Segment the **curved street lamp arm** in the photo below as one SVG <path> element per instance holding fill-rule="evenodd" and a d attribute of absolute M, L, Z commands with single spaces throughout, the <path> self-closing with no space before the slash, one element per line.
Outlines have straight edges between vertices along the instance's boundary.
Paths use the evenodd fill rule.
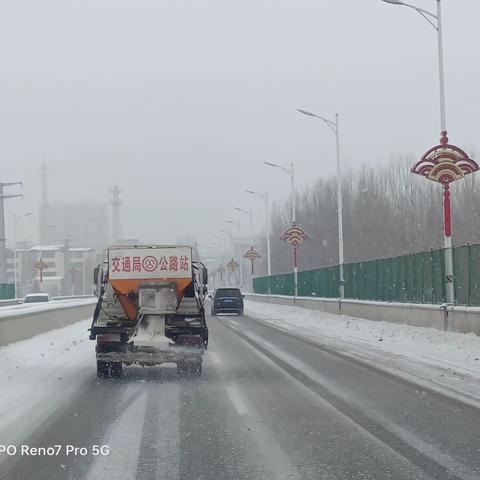
<path fill-rule="evenodd" d="M 233 209 L 239 211 L 248 215 L 250 215 L 250 212 L 247 211 L 241 208 L 237 207 L 233 207 Z"/>
<path fill-rule="evenodd" d="M 325 123 L 333 132 L 336 136 L 338 133 L 338 124 L 335 122 L 326 118 L 311 112 L 307 111 L 306 110 L 297 108 L 297 111 L 305 115 L 320 119 L 321 120 L 325 122 Z"/>
<path fill-rule="evenodd" d="M 265 161 L 264 160 L 264 164 L 265 164 L 272 167 L 278 168 L 282 170 L 290 176 L 294 175 L 291 169 L 288 169 L 280 165 Z"/>
<path fill-rule="evenodd" d="M 423 11 L 420 9 L 416 9 L 419 14 L 429 23 L 430 23 L 435 30 L 438 31 L 439 29 L 438 23 L 436 24 L 426 15 L 430 13 L 428 12 Z M 433 15 L 436 20 L 437 18 L 437 23 L 438 21 L 438 17 L 432 14 L 429 15 Z"/>
<path fill-rule="evenodd" d="M 266 202 L 267 200 L 267 199 L 266 195 L 250 190 L 246 189 L 244 191 L 247 193 L 260 197 L 262 200 Z"/>
<path fill-rule="evenodd" d="M 404 2 L 400 0 L 381 0 L 385 3 L 390 3 L 390 4 L 403 6 L 414 9 L 418 13 L 436 30 L 439 31 L 439 17 L 431 12 L 411 4 Z M 431 20 L 432 18 L 437 21 L 437 25 Z"/>

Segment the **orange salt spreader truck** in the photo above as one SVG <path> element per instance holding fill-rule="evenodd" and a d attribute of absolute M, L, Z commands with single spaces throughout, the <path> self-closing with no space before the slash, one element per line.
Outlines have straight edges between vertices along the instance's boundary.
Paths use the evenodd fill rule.
<path fill-rule="evenodd" d="M 204 265 L 192 259 L 192 246 L 136 246 L 108 247 L 106 262 L 95 269 L 95 289 L 98 299 L 90 331 L 90 340 L 96 340 L 97 373 L 99 377 L 118 377 L 122 375 L 124 365 L 138 364 L 144 366 L 152 366 L 164 363 L 176 363 L 178 375 L 200 376 L 202 372 L 202 358 L 208 344 L 208 330 L 205 320 L 204 302 L 207 291 L 208 274 Z"/>

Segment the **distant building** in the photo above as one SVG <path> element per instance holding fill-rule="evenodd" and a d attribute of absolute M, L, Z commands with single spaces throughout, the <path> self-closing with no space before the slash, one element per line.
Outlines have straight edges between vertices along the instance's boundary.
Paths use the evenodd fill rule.
<path fill-rule="evenodd" d="M 79 247 L 87 245 L 96 249 L 101 249 L 106 247 L 109 242 L 109 228 L 108 205 L 96 202 L 84 202 L 86 203 L 58 204 L 52 204 L 47 207 L 43 206 L 43 225 L 40 225 L 40 237 L 45 239 L 43 243 L 48 244 L 52 244 L 63 242 L 68 239 L 70 245 Z"/>
<path fill-rule="evenodd" d="M 17 269 L 17 296 L 21 297 L 31 292 L 45 292 L 53 296 L 61 296 L 91 294 L 93 290 L 93 270 L 100 261 L 102 253 L 90 247 L 71 247 L 67 245 L 38 245 L 30 248 L 19 248 L 16 253 Z M 15 283 L 15 262 L 14 249 L 8 251 L 7 270 L 8 279 L 10 283 Z M 41 275 L 37 264 L 41 260 L 46 264 Z"/>
<path fill-rule="evenodd" d="M 74 247 L 70 249 L 70 271 L 72 291 L 76 294 L 92 294 L 93 290 L 94 270 L 95 266 L 100 263 L 100 255 L 92 248 Z"/>
<path fill-rule="evenodd" d="M 66 276 L 66 252 L 64 247 L 60 245 L 47 245 L 43 246 L 34 246 L 29 250 L 34 255 L 30 257 L 33 262 L 31 266 L 36 274 L 34 274 L 34 280 L 32 284 L 34 291 L 42 291 L 48 293 L 52 296 L 59 296 L 67 293 L 65 288 Z M 41 274 L 39 269 L 34 266 L 41 260 L 46 264 L 46 268 L 42 269 Z"/>

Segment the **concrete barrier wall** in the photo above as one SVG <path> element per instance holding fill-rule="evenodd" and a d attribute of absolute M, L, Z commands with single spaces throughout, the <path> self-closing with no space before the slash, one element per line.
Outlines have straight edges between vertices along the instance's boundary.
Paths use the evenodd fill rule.
<path fill-rule="evenodd" d="M 72 295 L 70 296 L 63 296 L 51 297 L 52 300 L 56 301 L 60 300 L 61 301 L 71 299 L 81 299 L 96 298 L 95 295 Z M 16 298 L 14 299 L 0 300 L 0 307 L 7 306 L 17 305 L 22 304 L 23 300 L 23 298 Z"/>
<path fill-rule="evenodd" d="M 44 332 L 69 325 L 84 319 L 92 318 L 96 302 L 96 298 L 72 302 L 66 302 L 61 304 L 54 302 L 48 306 L 34 306 L 21 309 L 13 308 L 7 311 L 2 310 L 2 314 L 0 318 L 0 346 L 4 346 L 18 341 L 27 339 Z M 86 339 L 88 334 L 86 330 Z"/>
<path fill-rule="evenodd" d="M 450 306 L 446 307 L 438 305 L 403 303 L 373 302 L 345 299 L 341 302 L 337 299 L 332 299 L 308 297 L 294 297 L 271 295 L 246 294 L 247 299 L 264 303 L 270 303 L 280 305 L 287 305 L 316 310 L 334 314 L 342 314 L 377 321 L 381 321 L 433 328 L 440 330 L 462 333 L 474 333 L 480 336 L 480 308 L 474 307 Z"/>

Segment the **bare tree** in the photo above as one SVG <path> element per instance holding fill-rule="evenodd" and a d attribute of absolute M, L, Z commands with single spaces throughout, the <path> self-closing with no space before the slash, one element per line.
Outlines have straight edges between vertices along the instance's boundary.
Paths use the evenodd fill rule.
<path fill-rule="evenodd" d="M 353 172 L 343 180 L 345 260 L 349 262 L 379 258 L 442 247 L 442 187 L 437 184 L 411 174 L 409 169 L 413 163 L 412 158 L 399 158 L 381 169 L 368 167 L 359 172 Z M 299 195 L 297 211 L 298 222 L 308 233 L 310 237 L 300 248 L 300 269 L 305 270 L 338 264 L 338 242 L 336 178 L 318 179 L 311 188 Z M 480 177 L 471 175 L 451 186 L 454 217 L 454 244 L 458 245 L 480 241 Z M 272 210 L 272 267 L 274 273 L 291 271 L 291 248 L 278 238 L 291 223 L 289 203 L 276 203 Z"/>

